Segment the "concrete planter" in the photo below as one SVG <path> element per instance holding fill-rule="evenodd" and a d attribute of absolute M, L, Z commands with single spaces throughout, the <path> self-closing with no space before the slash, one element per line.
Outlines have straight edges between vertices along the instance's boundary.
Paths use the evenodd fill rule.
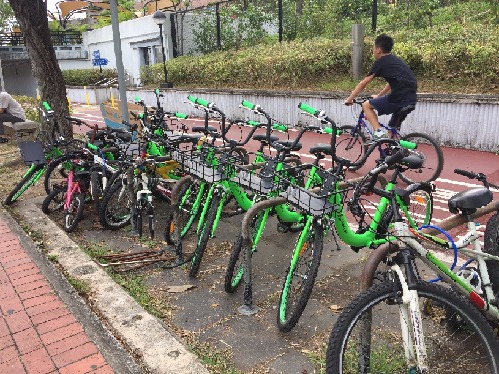
<path fill-rule="evenodd" d="M 85 103 L 88 104 L 97 105 L 111 100 L 111 94 L 114 98 L 118 98 L 119 93 L 117 87 L 104 87 L 100 86 L 98 87 L 92 86 L 67 86 L 66 89 L 68 98 L 73 102 Z"/>

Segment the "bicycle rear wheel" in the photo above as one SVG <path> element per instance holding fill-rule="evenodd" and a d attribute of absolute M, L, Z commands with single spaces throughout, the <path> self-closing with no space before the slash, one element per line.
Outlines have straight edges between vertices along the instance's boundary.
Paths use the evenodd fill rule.
<path fill-rule="evenodd" d="M 401 286 L 398 281 L 386 279 L 357 296 L 341 313 L 330 335 L 326 361 L 326 372 L 332 374 L 347 373 L 418 373 L 423 372 L 413 363 L 408 364 L 405 353 L 405 345 L 402 332 L 406 319 L 400 316 Z M 497 373 L 499 362 L 499 344 L 488 323 L 481 313 L 467 300 L 450 289 L 435 284 L 419 281 L 416 285 L 422 312 L 422 329 L 426 346 L 428 373 L 452 373 L 464 370 L 475 373 Z"/>
<path fill-rule="evenodd" d="M 401 179 L 408 184 L 420 182 L 430 182 L 436 180 L 440 175 L 442 171 L 444 163 L 443 153 L 438 143 L 430 136 L 420 133 L 410 133 L 402 137 L 403 140 L 413 142 L 417 144 L 417 149 L 411 151 L 412 154 L 416 154 L 423 159 L 423 164 L 421 168 L 417 169 L 410 169 L 405 171 L 400 174 Z"/>
<path fill-rule="evenodd" d="M 46 164 L 39 164 L 31 168 L 27 173 L 16 186 L 9 194 L 4 201 L 5 205 L 10 205 L 14 203 L 26 190 L 38 180 L 45 169 Z"/>
<path fill-rule="evenodd" d="M 342 134 L 337 137 L 336 144 L 336 154 L 337 156 L 348 160 L 352 162 L 356 162 L 364 155 L 367 141 L 365 136 L 360 130 L 358 126 L 347 125 L 340 127 Z M 355 168 L 353 167 L 349 170 L 356 170 L 361 166 Z"/>
<path fill-rule="evenodd" d="M 301 233 L 293 252 L 292 257 L 282 289 L 279 302 L 277 320 L 277 324 L 280 331 L 284 332 L 288 332 L 295 326 L 302 314 L 308 302 L 319 268 L 323 246 L 323 238 L 324 232 L 322 226 L 315 221 L 308 227 L 307 232 Z"/>

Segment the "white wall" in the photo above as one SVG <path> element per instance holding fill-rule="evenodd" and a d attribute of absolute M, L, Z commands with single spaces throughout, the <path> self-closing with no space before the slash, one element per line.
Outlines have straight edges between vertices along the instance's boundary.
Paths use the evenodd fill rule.
<path fill-rule="evenodd" d="M 122 54 L 124 69 L 130 76 L 130 83 L 137 85 L 140 84 L 141 48 L 149 48 L 149 54 L 150 64 L 154 64 L 162 60 L 159 30 L 159 26 L 155 24 L 151 16 L 148 16 L 119 23 Z M 90 57 L 87 68 L 92 67 L 91 60 L 94 51 L 99 50 L 101 58 L 105 58 L 110 61 L 107 66 L 103 66 L 103 68 L 116 68 L 116 57 L 114 51 L 113 35 L 111 25 L 106 27 L 83 33 L 83 39 L 84 49 L 88 50 Z M 173 57 L 172 50 L 172 45 L 170 35 L 170 19 L 168 15 L 163 29 L 165 48 L 165 54 L 167 60 Z"/>
<path fill-rule="evenodd" d="M 2 65 L 3 81 L 3 89 L 13 95 L 24 95 L 32 97 L 36 97 L 36 81 L 32 73 L 30 61 L 24 61 L 22 62 L 18 62 L 14 64 L 8 63 Z"/>

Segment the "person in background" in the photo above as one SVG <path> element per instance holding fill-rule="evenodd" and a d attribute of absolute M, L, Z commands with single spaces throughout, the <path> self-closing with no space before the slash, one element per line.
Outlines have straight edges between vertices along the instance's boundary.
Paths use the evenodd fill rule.
<path fill-rule="evenodd" d="M 4 137 L 5 133 L 4 122 L 22 122 L 26 120 L 26 116 L 24 111 L 19 103 L 8 93 L 3 91 L 4 92 L 0 92 L 0 143 L 4 143 L 8 142 L 8 138 Z"/>
<path fill-rule="evenodd" d="M 416 92 L 417 90 L 417 83 L 416 76 L 405 62 L 391 53 L 394 43 L 393 39 L 385 34 L 381 34 L 375 40 L 373 50 L 373 54 L 375 61 L 366 77 L 361 81 L 357 85 L 344 103 L 346 105 L 352 105 L 355 97 L 376 77 L 380 77 L 385 79 L 387 84 L 377 95 L 373 95 L 371 99 L 363 103 L 362 107 L 366 118 L 374 129 L 374 141 L 387 136 L 380 125 L 378 119 L 378 115 L 397 113 L 402 108 L 408 105 L 416 104 L 417 100 Z"/>

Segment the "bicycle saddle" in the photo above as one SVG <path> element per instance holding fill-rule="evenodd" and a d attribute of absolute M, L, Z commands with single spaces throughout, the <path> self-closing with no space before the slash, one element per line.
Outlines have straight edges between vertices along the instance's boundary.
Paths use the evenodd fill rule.
<path fill-rule="evenodd" d="M 448 204 L 450 213 L 458 214 L 461 210 L 462 214 L 473 214 L 476 210 L 478 208 L 485 206 L 493 200 L 493 195 L 491 191 L 485 187 L 479 187 L 457 193 L 449 199 Z"/>
<path fill-rule="evenodd" d="M 257 134 L 252 137 L 252 139 L 257 140 L 255 141 L 265 142 L 265 144 L 267 144 L 266 139 L 267 141 L 267 138 L 265 134 Z M 270 135 L 270 142 L 272 143 L 278 141 L 279 139 L 278 137 L 274 135 Z"/>
<path fill-rule="evenodd" d="M 413 111 L 415 109 L 415 105 L 413 103 L 402 108 L 396 113 L 393 114 L 388 124 L 389 127 L 398 128 L 396 129 L 400 128 L 401 124 L 405 119 L 409 113 Z"/>
<path fill-rule="evenodd" d="M 288 148 L 293 144 L 293 141 L 277 141 L 276 143 Z M 302 146 L 302 144 L 301 143 L 297 143 L 291 150 L 292 151 L 297 151 L 301 150 Z"/>
<path fill-rule="evenodd" d="M 314 155 L 321 154 L 319 153 L 331 154 L 331 146 L 330 144 L 318 143 L 316 144 L 315 144 L 310 148 L 309 152 Z"/>
<path fill-rule="evenodd" d="M 411 155 L 405 157 L 399 162 L 403 165 L 409 168 L 410 169 L 416 169 L 420 168 L 423 164 L 424 160 L 422 158 L 415 154 L 411 154 Z"/>

